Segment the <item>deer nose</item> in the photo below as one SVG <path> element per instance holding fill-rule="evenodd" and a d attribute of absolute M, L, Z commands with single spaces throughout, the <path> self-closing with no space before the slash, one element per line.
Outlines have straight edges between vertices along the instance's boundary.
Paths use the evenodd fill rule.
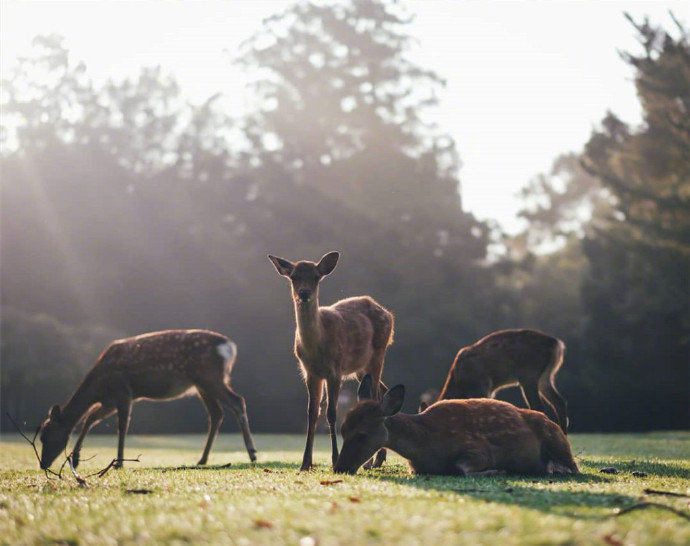
<path fill-rule="evenodd" d="M 306 289 L 300 289 L 298 292 L 298 296 L 301 301 L 304 302 L 308 302 L 311 298 L 312 293 L 310 290 Z"/>

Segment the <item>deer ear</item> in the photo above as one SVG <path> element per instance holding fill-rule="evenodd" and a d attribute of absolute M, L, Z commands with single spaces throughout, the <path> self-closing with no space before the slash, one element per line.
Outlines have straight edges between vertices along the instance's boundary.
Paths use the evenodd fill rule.
<path fill-rule="evenodd" d="M 402 407 L 405 393 L 405 389 L 403 385 L 396 385 L 396 386 L 387 391 L 382 399 L 381 406 L 384 416 L 391 416 L 399 412 Z"/>
<path fill-rule="evenodd" d="M 61 416 L 61 410 L 60 406 L 56 404 L 56 405 L 52 406 L 49 412 L 49 416 L 51 420 L 59 420 Z"/>
<path fill-rule="evenodd" d="M 324 255 L 319 262 L 317 266 L 317 270 L 322 277 L 330 274 L 335 268 L 339 258 L 339 252 L 333 251 Z"/>
<path fill-rule="evenodd" d="M 295 266 L 294 263 L 284 259 L 270 255 L 267 256 L 271 261 L 279 274 L 283 276 L 289 276 L 293 271 Z"/>
<path fill-rule="evenodd" d="M 370 374 L 365 375 L 360 384 L 357 392 L 358 400 L 359 401 L 370 399 L 374 398 L 373 397 L 372 378 Z"/>

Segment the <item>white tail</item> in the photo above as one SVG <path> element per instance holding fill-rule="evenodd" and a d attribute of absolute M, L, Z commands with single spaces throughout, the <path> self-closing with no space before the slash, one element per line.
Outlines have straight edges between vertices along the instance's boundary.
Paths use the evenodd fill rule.
<path fill-rule="evenodd" d="M 555 376 L 562 365 L 565 351 L 565 344 L 559 339 L 535 330 L 525 329 L 496 331 L 459 351 L 450 369 L 439 399 L 493 397 L 498 389 L 519 384 L 526 403 L 532 409 L 544 412 L 542 400 L 552 407 L 563 432 L 567 434 L 568 422 L 566 402 L 555 387 Z"/>
<path fill-rule="evenodd" d="M 64 406 L 54 405 L 50 411 L 49 418 L 42 424 L 40 437 L 42 443 L 41 468 L 48 468 L 66 445 L 72 431 L 79 422 L 83 421 L 82 429 L 72 453 L 73 465 L 78 466 L 82 443 L 89 430 L 100 421 L 117 412 L 118 418 L 118 460 L 123 459 L 125 438 L 129 424 L 132 403 L 140 399 L 161 400 L 175 399 L 195 391 L 205 405 L 209 419 L 208 437 L 199 464 L 205 464 L 223 418 L 222 403 L 228 405 L 236 415 L 242 432 L 247 450 L 252 461 L 256 460 L 256 451 L 249 427 L 244 399 L 233 391 L 229 385 L 230 375 L 236 359 L 237 349 L 234 343 L 221 334 L 202 330 L 170 330 L 151 333 L 112 342 L 106 349 Z"/>
<path fill-rule="evenodd" d="M 334 270 L 339 257 L 338 252 L 330 252 L 322 257 L 318 264 L 310 261 L 294 262 L 268 255 L 278 272 L 290 280 L 297 326 L 294 349 L 303 371 L 309 395 L 307 440 L 300 470 L 308 470 L 312 465 L 312 449 L 316 423 L 325 381 L 327 388 L 327 417 L 332 447 L 332 464 L 336 462 L 338 455 L 336 428 L 336 408 L 340 389 L 343 378 L 353 375 L 360 379 L 366 374 L 372 375 L 375 395 L 379 396 L 379 389 L 386 390 L 381 380 L 386 349 L 392 341 L 394 322 L 393 315 L 368 296 L 348 298 L 327 307 L 320 307 L 318 301 L 318 286 L 320 281 Z M 374 465 L 380 465 L 385 458 L 385 452 L 381 452 Z"/>

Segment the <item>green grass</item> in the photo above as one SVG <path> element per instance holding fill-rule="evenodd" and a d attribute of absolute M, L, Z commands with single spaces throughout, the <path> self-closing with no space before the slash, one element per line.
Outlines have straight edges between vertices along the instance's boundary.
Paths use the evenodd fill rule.
<path fill-rule="evenodd" d="M 61 480 L 48 481 L 39 469 L 31 448 L 17 435 L 3 435 L 0 447 L 0 544 L 220 543 L 243 544 L 417 544 L 421 545 L 474 544 L 690 544 L 690 522 L 668 511 L 653 507 L 615 516 L 618 511 L 643 501 L 658 502 L 690 514 L 690 498 L 644 495 L 645 488 L 690 494 L 690 432 L 607 435 L 574 434 L 570 437 L 583 474 L 571 479 L 511 477 L 458 478 L 411 476 L 402 458 L 391 456 L 383 468 L 350 476 L 334 475 L 329 468 L 328 436 L 318 436 L 315 472 L 298 473 L 303 441 L 301 436 L 255 435 L 260 461 L 251 468 L 238 434 L 220 435 L 207 468 L 176 468 L 195 463 L 203 446 L 203 436 L 129 436 L 125 456 L 141 455 L 141 463 L 126 463 L 126 469 L 109 471 L 103 478 L 91 477 L 86 488 L 79 487 L 68 469 Z M 78 469 L 82 476 L 102 468 L 114 457 L 114 436 L 90 436 L 82 457 L 97 456 Z M 605 466 L 616 466 L 621 473 L 609 476 L 598 471 Z M 647 477 L 632 477 L 632 470 L 647 472 Z M 322 481 L 343 479 L 340 483 L 321 485 Z M 146 494 L 127 492 L 141 489 L 151 491 Z M 218 467 L 232 461 L 230 469 Z"/>

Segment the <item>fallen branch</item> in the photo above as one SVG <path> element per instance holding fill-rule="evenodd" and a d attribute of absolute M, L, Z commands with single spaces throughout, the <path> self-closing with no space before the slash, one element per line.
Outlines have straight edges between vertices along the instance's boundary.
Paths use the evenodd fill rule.
<path fill-rule="evenodd" d="M 644 509 L 649 508 L 659 508 L 670 512 L 689 521 L 690 521 L 690 515 L 682 511 L 666 505 L 664 504 L 652 502 L 641 502 L 621 510 L 613 515 L 614 517 L 618 517 L 636 510 Z"/>
<path fill-rule="evenodd" d="M 644 494 L 661 495 L 674 497 L 685 498 L 690 498 L 690 495 L 675 492 L 659 490 L 649 489 L 644 489 Z"/>
<path fill-rule="evenodd" d="M 77 473 L 72 461 L 72 453 L 69 453 L 60 467 L 59 473 L 49 468 L 42 468 L 45 474 L 47 479 L 52 480 L 51 475 L 55 476 L 58 479 L 62 479 L 62 473 L 66 465 L 68 465 L 72 474 L 80 487 L 88 487 L 86 479 L 93 476 L 103 477 L 110 469 L 125 461 L 132 462 L 140 462 L 140 454 L 134 459 L 114 459 L 104 468 L 98 471 L 83 477 Z M 40 466 L 41 460 L 36 443 L 36 438 L 40 430 L 40 425 L 36 430 L 33 439 L 29 439 L 9 413 L 5 413 L 20 434 L 32 447 Z M 84 460 L 92 460 L 94 456 Z"/>
<path fill-rule="evenodd" d="M 122 458 L 123 459 L 116 458 L 111 461 L 106 467 L 101 470 L 86 476 L 87 478 L 96 475 L 100 478 L 102 477 L 112 468 L 119 465 L 123 462 L 140 462 L 141 453 L 136 458 L 132 459 Z"/>
<path fill-rule="evenodd" d="M 140 462 L 140 454 L 134 459 L 121 459 L 115 458 L 104 468 L 96 472 L 89 474 L 84 477 L 79 475 L 73 465 L 71 455 L 66 458 L 71 471 L 80 487 L 88 487 L 87 477 L 88 478 L 95 476 L 102 477 L 112 468 L 126 461 L 129 462 Z"/>
<path fill-rule="evenodd" d="M 38 450 L 36 446 L 36 438 L 40 430 L 41 426 L 39 425 L 36 430 L 33 439 L 30 440 L 24 433 L 16 422 L 9 413 L 5 413 L 21 436 L 31 445 L 39 463 L 39 466 L 41 466 L 41 459 Z M 51 480 L 52 479 L 49 474 L 55 475 L 58 479 L 61 479 L 62 468 L 64 468 L 64 462 L 59 473 L 57 473 L 49 468 L 42 469 L 45 474 L 47 479 Z"/>

